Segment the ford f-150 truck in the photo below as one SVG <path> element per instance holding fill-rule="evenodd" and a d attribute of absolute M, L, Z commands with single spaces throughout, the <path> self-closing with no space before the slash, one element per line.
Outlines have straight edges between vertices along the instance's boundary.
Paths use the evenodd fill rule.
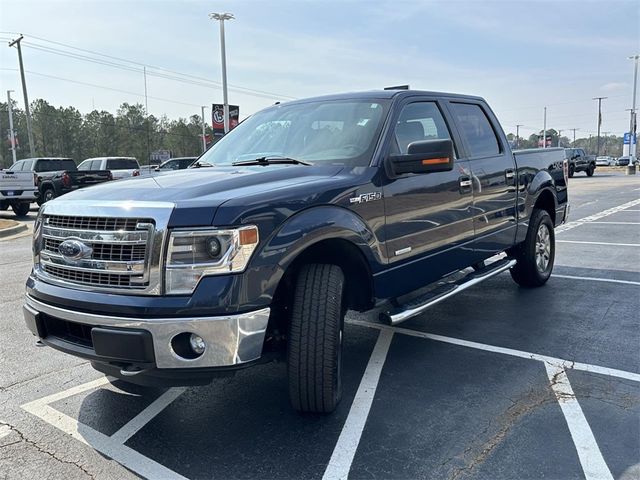
<path fill-rule="evenodd" d="M 549 279 L 555 260 L 554 226 L 564 222 L 568 213 L 567 181 L 568 167 L 562 148 L 513 152 L 493 112 L 481 97 L 403 90 L 334 95 L 274 105 L 248 118 L 199 158 L 195 168 L 150 178 L 138 177 L 72 193 L 43 205 L 33 230 L 34 268 L 28 280 L 24 313 L 28 328 L 48 346 L 90 360 L 97 370 L 129 382 L 150 386 L 203 384 L 215 377 L 286 353 L 289 395 L 295 409 L 310 412 L 331 412 L 340 401 L 343 327 L 346 310 L 366 311 L 378 305 L 383 319 L 393 325 L 424 312 L 430 306 L 507 269 L 522 287 L 539 287 Z M 422 294 L 406 304 L 397 299 L 419 289 Z"/>

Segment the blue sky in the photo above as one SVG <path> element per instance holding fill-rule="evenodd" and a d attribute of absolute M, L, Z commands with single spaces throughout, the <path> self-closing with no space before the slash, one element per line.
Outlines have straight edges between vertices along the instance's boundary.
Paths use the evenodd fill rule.
<path fill-rule="evenodd" d="M 38 37 L 220 82 L 218 25 L 206 16 L 210 11 L 232 11 L 237 18 L 227 24 L 228 77 L 230 85 L 268 92 L 269 98 L 230 90 L 230 103 L 240 104 L 242 117 L 276 101 L 335 92 L 373 89 L 389 85 L 408 83 L 414 88 L 475 94 L 488 99 L 508 132 L 522 123 L 521 134 L 527 136 L 542 127 L 542 108 L 548 105 L 548 126 L 565 130 L 578 127 L 577 137 L 596 132 L 596 104 L 591 97 L 609 96 L 603 103 L 603 131 L 619 134 L 628 128 L 633 70 L 629 55 L 640 53 L 640 8 L 637 1 L 392 1 L 208 1 L 64 1 L 0 0 L 0 40 L 5 41 L 14 31 L 25 34 L 25 59 L 30 98 L 42 97 L 56 105 L 74 105 L 84 113 L 94 108 L 115 111 L 120 102 L 144 102 L 143 74 L 79 60 L 37 49 L 51 47 L 69 52 L 75 51 L 34 37 Z M 199 113 L 199 106 L 221 101 L 221 90 L 217 85 L 205 86 L 187 84 L 150 75 L 158 70 L 150 69 L 147 79 L 150 113 L 174 118 Z M 14 96 L 22 105 L 15 50 L 0 47 L 0 92 L 15 89 Z"/>

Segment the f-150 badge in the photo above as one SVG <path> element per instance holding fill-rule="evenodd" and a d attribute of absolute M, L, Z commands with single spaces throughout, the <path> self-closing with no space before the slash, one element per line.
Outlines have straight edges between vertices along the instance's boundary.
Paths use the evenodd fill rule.
<path fill-rule="evenodd" d="M 359 204 L 371 201 L 378 200 L 382 199 L 382 193 L 378 191 L 379 192 L 373 192 L 361 194 L 357 196 L 349 199 L 351 204 Z"/>

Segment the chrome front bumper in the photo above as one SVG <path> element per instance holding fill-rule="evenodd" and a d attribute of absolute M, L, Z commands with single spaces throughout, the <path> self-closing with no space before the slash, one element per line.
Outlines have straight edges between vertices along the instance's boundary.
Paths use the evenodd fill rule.
<path fill-rule="evenodd" d="M 147 319 L 93 314 L 73 311 L 49 305 L 27 295 L 24 307 L 25 318 L 32 332 L 37 335 L 27 318 L 41 313 L 61 320 L 89 326 L 144 330 L 152 334 L 156 368 L 161 369 L 188 368 L 228 367 L 256 360 L 261 356 L 264 338 L 270 313 L 270 308 L 234 315 L 207 317 L 155 318 Z M 171 345 L 171 340 L 177 335 L 184 332 L 195 333 L 205 340 L 207 347 L 200 357 L 193 359 L 184 358 L 176 354 Z"/>

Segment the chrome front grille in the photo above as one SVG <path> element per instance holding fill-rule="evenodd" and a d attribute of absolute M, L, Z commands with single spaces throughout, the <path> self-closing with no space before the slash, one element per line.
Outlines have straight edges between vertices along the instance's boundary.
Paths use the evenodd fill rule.
<path fill-rule="evenodd" d="M 67 283 L 111 289 L 138 289 L 143 290 L 149 287 L 149 274 L 150 264 L 148 260 L 149 246 L 152 241 L 155 228 L 154 220 L 149 218 L 120 218 L 95 216 L 47 215 L 44 214 L 41 227 L 42 231 L 41 247 L 39 253 L 40 272 L 46 277 Z M 71 240 L 78 253 L 72 255 L 63 248 Z"/>

